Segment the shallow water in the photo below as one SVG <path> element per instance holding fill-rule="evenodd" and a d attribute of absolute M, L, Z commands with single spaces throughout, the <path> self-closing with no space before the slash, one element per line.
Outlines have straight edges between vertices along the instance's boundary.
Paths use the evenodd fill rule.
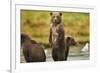
<path fill-rule="evenodd" d="M 82 55 L 84 56 L 80 55 L 82 56 L 68 56 L 68 61 L 79 60 L 89 60 L 89 55 Z M 51 56 L 47 56 L 49 57 L 46 57 L 46 61 L 49 62 L 49 61 L 53 61 L 53 60 Z"/>
<path fill-rule="evenodd" d="M 68 60 L 68 61 L 79 60 L 89 60 L 89 52 L 79 52 L 77 53 L 69 53 Z M 52 57 L 50 53 L 51 53 L 50 49 L 49 51 L 46 51 L 46 60 L 47 62 L 52 61 L 53 61 Z"/>
<path fill-rule="evenodd" d="M 88 51 L 86 52 L 70 52 L 68 57 L 68 61 L 81 60 L 89 60 L 89 52 Z M 51 50 L 50 49 L 46 50 L 48 49 L 45 50 L 46 56 L 46 62 L 50 62 L 53 61 L 51 54 Z M 25 63 L 25 61 L 24 57 L 22 53 L 22 49 L 21 52 L 21 63 Z"/>

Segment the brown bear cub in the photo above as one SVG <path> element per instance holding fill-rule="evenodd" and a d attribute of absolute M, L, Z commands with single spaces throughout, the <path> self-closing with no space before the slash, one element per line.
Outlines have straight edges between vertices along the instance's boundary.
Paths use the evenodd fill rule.
<path fill-rule="evenodd" d="M 21 36 L 21 46 L 23 50 L 23 54 L 26 61 L 27 62 L 45 62 L 46 60 L 46 58 L 45 53 L 43 49 L 36 41 L 32 40 L 31 39 L 28 35 L 22 33 Z"/>
<path fill-rule="evenodd" d="M 65 47 L 64 36 L 64 32 L 61 16 L 62 18 L 62 13 L 58 12 L 53 12 L 55 13 L 50 13 L 51 17 L 50 31 L 49 38 L 49 42 L 52 48 L 52 56 L 54 61 L 64 61 L 65 59 Z"/>
<path fill-rule="evenodd" d="M 65 60 L 67 60 L 69 52 L 70 46 L 72 46 L 76 45 L 76 42 L 74 38 L 70 36 L 66 37 L 65 41 L 66 39 L 66 43 L 65 56 Z"/>

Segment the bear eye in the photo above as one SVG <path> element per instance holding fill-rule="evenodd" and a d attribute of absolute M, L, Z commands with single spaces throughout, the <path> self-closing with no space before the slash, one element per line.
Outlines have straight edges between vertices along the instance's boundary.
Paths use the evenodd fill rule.
<path fill-rule="evenodd" d="M 57 16 L 58 19 L 60 19 L 60 16 Z"/>

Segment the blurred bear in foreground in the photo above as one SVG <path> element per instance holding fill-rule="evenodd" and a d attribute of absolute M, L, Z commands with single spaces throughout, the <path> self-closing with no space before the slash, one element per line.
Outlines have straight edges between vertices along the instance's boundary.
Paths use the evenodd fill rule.
<path fill-rule="evenodd" d="M 27 62 L 45 62 L 46 61 L 46 57 L 45 53 L 43 49 L 36 41 L 32 40 L 31 39 L 29 36 L 23 33 L 21 35 L 21 47 L 23 50 L 23 54 L 26 61 Z"/>

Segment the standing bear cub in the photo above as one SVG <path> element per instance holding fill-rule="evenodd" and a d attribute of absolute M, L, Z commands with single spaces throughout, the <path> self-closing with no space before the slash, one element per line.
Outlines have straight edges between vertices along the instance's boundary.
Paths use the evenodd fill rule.
<path fill-rule="evenodd" d="M 63 13 L 57 12 L 52 12 L 54 13 L 50 13 L 51 17 L 50 31 L 49 36 L 49 42 L 52 48 L 52 56 L 54 61 L 64 61 L 65 59 L 65 46 L 64 35 L 64 31 L 62 23 L 62 18 L 61 20 L 62 14 Z"/>

